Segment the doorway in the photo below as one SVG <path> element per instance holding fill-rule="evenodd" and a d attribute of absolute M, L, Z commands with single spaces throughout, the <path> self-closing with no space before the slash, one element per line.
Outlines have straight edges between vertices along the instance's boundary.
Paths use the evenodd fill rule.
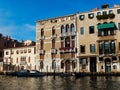
<path fill-rule="evenodd" d="M 111 62 L 109 58 L 106 58 L 105 61 L 105 72 L 111 72 Z"/>
<path fill-rule="evenodd" d="M 96 67 L 97 69 L 96 64 L 96 57 L 90 57 L 90 72 L 96 72 Z"/>
<path fill-rule="evenodd" d="M 68 73 L 70 72 L 70 60 L 66 60 L 65 65 L 65 72 Z"/>

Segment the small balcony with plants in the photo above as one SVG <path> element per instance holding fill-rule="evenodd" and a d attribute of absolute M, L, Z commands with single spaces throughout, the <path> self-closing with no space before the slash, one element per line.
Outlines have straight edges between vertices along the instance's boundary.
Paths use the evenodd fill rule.
<path fill-rule="evenodd" d="M 97 20 L 101 20 L 110 19 L 114 19 L 115 18 L 115 14 L 114 13 L 110 13 L 110 14 L 98 15 L 96 16 Z"/>

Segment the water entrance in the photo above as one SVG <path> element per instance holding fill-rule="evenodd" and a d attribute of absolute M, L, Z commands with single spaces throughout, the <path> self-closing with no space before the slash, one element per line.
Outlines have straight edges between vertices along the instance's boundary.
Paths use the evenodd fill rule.
<path fill-rule="evenodd" d="M 91 57 L 90 60 L 90 72 L 96 72 L 96 57 Z"/>
<path fill-rule="evenodd" d="M 111 72 L 111 62 L 109 58 L 106 58 L 105 61 L 105 72 Z"/>

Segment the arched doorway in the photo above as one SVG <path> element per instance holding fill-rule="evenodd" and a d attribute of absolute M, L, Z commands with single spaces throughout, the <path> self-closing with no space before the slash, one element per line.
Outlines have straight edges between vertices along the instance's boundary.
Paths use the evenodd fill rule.
<path fill-rule="evenodd" d="M 21 70 L 24 70 L 24 66 L 21 66 Z"/>
<path fill-rule="evenodd" d="M 105 61 L 105 72 L 111 72 L 111 63 L 110 58 L 106 58 Z"/>
<path fill-rule="evenodd" d="M 65 65 L 65 71 L 66 73 L 70 72 L 70 60 L 66 60 Z"/>

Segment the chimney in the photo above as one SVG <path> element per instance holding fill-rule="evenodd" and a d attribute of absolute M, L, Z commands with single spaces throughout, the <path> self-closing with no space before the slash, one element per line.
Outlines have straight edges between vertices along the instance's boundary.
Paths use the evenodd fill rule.
<path fill-rule="evenodd" d="M 102 6 L 102 10 L 103 9 L 109 8 L 109 5 L 107 4 L 103 4 Z"/>
<path fill-rule="evenodd" d="M 120 7 L 120 5 L 114 4 L 114 8 L 116 8 Z"/>

